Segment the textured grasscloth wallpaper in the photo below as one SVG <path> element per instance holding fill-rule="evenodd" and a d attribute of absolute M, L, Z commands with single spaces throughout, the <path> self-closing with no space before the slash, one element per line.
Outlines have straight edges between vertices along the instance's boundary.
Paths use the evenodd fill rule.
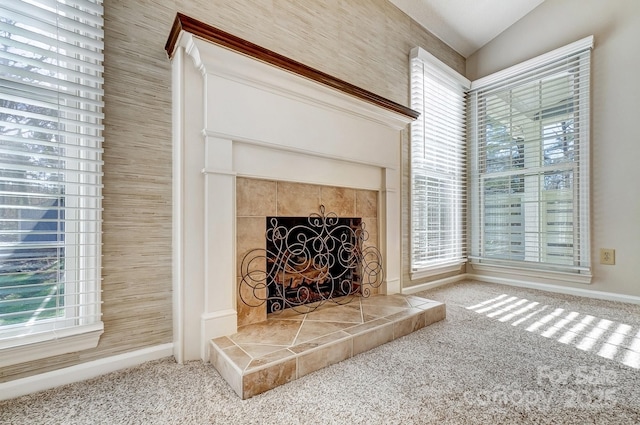
<path fill-rule="evenodd" d="M 172 341 L 171 214 L 172 143 L 171 138 L 171 71 L 164 47 L 176 12 L 181 12 L 402 104 L 408 105 L 408 52 L 416 45 L 421 46 L 460 72 L 464 72 L 464 59 L 385 0 L 192 0 L 178 1 L 146 0 L 105 0 L 105 113 L 103 277 L 103 317 L 106 331 L 96 349 L 13 366 L 0 371 L 0 380 L 6 381 L 129 351 Z M 405 285 L 410 284 L 408 274 L 408 171 L 405 165 L 403 175 L 403 276 Z M 403 136 L 403 165 L 408 157 L 408 132 Z"/>

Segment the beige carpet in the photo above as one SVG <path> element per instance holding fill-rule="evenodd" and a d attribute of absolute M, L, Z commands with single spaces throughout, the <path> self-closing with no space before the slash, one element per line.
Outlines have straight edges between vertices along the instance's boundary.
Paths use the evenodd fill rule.
<path fill-rule="evenodd" d="M 640 424 L 640 306 L 599 301 L 492 284 L 465 282 L 416 294 L 447 303 L 447 319 L 375 349 L 245 401 L 240 400 L 212 368 L 197 361 L 178 366 L 169 358 L 87 381 L 0 403 L 0 424 L 500 424 Z"/>

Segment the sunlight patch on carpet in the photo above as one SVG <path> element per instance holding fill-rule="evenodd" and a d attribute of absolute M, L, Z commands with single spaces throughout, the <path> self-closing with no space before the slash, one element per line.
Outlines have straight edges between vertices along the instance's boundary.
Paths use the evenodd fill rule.
<path fill-rule="evenodd" d="M 563 344 L 572 345 L 583 351 L 593 353 L 601 357 L 616 361 L 635 369 L 640 369 L 640 328 L 634 333 L 632 326 L 587 314 L 544 305 L 532 300 L 501 294 L 501 295 L 465 308 L 503 323 L 507 323 L 543 337 L 555 340 Z"/>

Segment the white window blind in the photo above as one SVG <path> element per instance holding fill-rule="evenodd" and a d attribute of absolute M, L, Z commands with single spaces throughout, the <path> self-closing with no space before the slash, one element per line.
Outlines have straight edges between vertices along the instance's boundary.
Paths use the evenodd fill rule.
<path fill-rule="evenodd" d="M 471 177 L 470 184 L 472 211 L 472 235 L 471 258 L 472 262 L 519 268 L 540 268 L 553 271 L 590 274 L 589 211 L 589 123 L 590 51 L 593 41 L 590 37 L 573 44 L 472 83 L 470 94 Z"/>
<path fill-rule="evenodd" d="M 418 276 L 428 270 L 442 272 L 445 267 L 456 267 L 465 261 L 466 171 L 466 91 L 470 85 L 468 81 L 424 50 L 416 47 L 411 53 L 411 108 L 421 113 L 420 117 L 411 124 L 411 271 Z"/>
<path fill-rule="evenodd" d="M 0 3 L 0 349 L 28 342 L 40 342 L 79 332 L 94 332 L 102 327 L 100 320 L 100 261 L 103 89 L 103 16 L 101 0 L 11 0 Z"/>

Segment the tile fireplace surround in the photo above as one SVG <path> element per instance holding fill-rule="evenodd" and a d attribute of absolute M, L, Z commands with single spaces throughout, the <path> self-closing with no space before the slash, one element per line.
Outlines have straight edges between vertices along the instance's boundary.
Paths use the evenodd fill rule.
<path fill-rule="evenodd" d="M 266 221 L 269 216 L 284 217 L 288 216 L 305 217 L 318 213 L 318 206 L 323 205 L 326 209 L 326 213 L 333 213 L 340 217 L 359 217 L 365 226 L 368 238 L 363 242 L 363 248 L 370 246 L 378 248 L 378 203 L 376 191 L 265 180 L 249 179 L 240 177 L 236 178 L 236 236 L 238 290 L 242 297 L 237 297 L 237 315 L 238 327 L 267 320 L 266 303 L 262 303 L 254 297 L 251 285 L 241 283 L 241 265 L 244 256 L 254 249 L 266 250 Z M 259 296 L 266 297 L 266 289 L 259 289 Z M 368 288 L 372 294 L 378 294 L 378 288 Z"/>
<path fill-rule="evenodd" d="M 212 362 L 243 399 L 418 329 L 445 317 L 444 304 L 401 295 L 401 214 L 400 187 L 402 130 L 419 115 L 410 109 L 188 17 L 178 13 L 166 47 L 172 66 L 174 166 L 173 170 L 174 306 L 174 354 L 178 362 L 197 359 Z M 266 315 L 266 308 L 249 311 L 238 302 L 239 260 L 242 251 L 263 243 L 250 238 L 264 238 L 264 217 L 274 213 L 249 210 L 266 200 L 262 188 L 275 186 L 277 195 L 268 197 L 276 215 L 289 215 L 288 208 L 304 206 L 295 216 L 317 212 L 321 203 L 327 203 L 327 211 L 353 208 L 344 214 L 361 216 L 381 255 L 384 278 L 377 295 L 365 299 L 358 297 L 352 304 L 338 307 L 330 303 L 311 314 L 291 316 L 285 311 L 277 317 Z M 281 205 L 276 204 L 286 197 L 294 198 Z M 253 200 L 241 202 L 248 192 Z M 265 338 L 256 340 L 256 332 Z"/>

